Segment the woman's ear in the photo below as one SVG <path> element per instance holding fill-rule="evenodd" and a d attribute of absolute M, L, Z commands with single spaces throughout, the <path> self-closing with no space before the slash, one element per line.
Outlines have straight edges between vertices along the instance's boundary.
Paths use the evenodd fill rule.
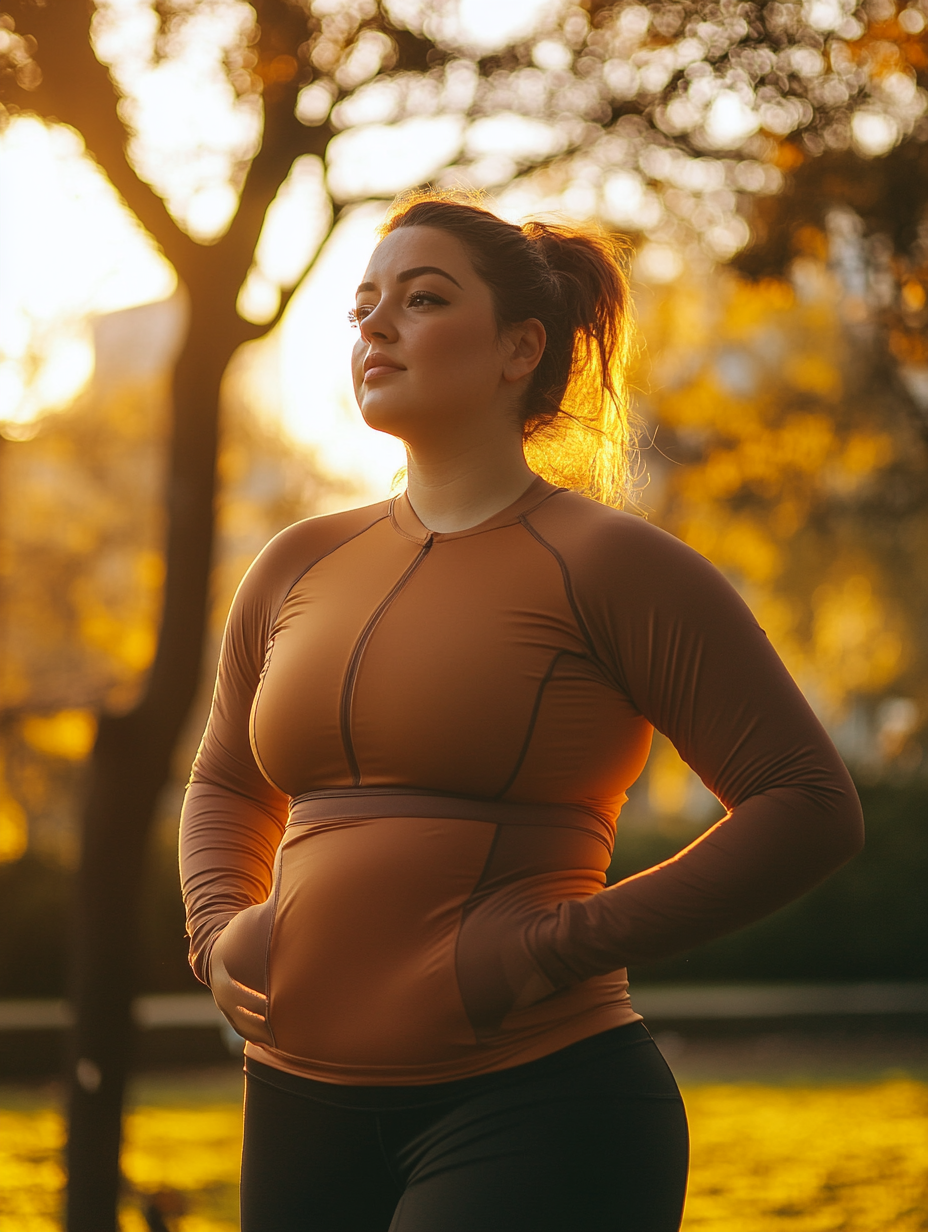
<path fill-rule="evenodd" d="M 502 374 L 504 381 L 511 383 L 516 382 L 531 374 L 540 362 L 546 343 L 546 332 L 544 326 L 538 319 L 531 318 L 507 328 L 504 334 L 506 350 Z"/>

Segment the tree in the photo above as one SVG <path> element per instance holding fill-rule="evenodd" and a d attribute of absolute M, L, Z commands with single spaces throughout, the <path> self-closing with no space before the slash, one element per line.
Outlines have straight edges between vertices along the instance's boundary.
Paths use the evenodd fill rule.
<path fill-rule="evenodd" d="M 256 248 L 268 208 L 297 157 L 307 154 L 328 161 L 334 219 L 350 201 L 378 189 L 353 186 L 335 174 L 352 131 L 380 136 L 413 133 L 404 125 L 441 112 L 452 121 L 445 159 L 449 177 L 496 189 L 508 205 L 593 215 L 638 234 L 657 261 L 685 249 L 693 262 L 731 258 L 750 238 L 741 211 L 748 199 L 777 192 L 794 167 L 852 143 L 873 156 L 905 137 L 923 138 L 924 21 L 915 7 L 898 16 L 891 0 L 800 5 L 693 0 L 676 3 L 559 5 L 533 28 L 489 49 L 461 27 L 448 0 L 256 0 L 253 10 L 237 0 L 137 2 L 133 12 L 152 29 L 149 59 L 169 61 L 199 20 L 230 20 L 235 28 L 222 54 L 225 77 L 238 102 L 253 109 L 257 138 L 231 161 L 227 186 L 237 191 L 238 205 L 225 232 L 201 230 L 144 158 L 134 71 L 105 40 L 111 6 L 73 0 L 7 0 L 0 38 L 0 64 L 8 107 L 35 111 L 78 129 L 133 213 L 161 246 L 187 290 L 191 323 L 173 380 L 173 414 L 167 489 L 166 575 L 158 645 L 142 699 L 126 714 L 102 714 L 90 769 L 73 941 L 76 1024 L 70 1106 L 68 1222 L 71 1232 L 114 1229 L 122 1098 L 129 1062 L 138 890 L 153 809 L 199 677 L 207 602 L 220 382 L 235 348 L 272 326 L 286 304 L 288 288 L 263 269 Z M 251 285 L 274 295 L 239 297 Z"/>

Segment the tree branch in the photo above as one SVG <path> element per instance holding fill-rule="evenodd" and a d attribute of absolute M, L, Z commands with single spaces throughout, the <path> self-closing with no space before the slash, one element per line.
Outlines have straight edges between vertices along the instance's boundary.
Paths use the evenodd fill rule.
<path fill-rule="evenodd" d="M 73 126 L 82 134 L 88 148 L 139 221 L 156 240 L 183 281 L 191 282 L 202 276 L 204 264 L 210 267 L 210 274 L 237 289 L 245 276 L 267 209 L 295 158 L 304 153 L 324 154 L 333 130 L 326 124 L 313 129 L 302 126 L 293 115 L 299 80 L 273 83 L 265 89 L 265 124 L 262 145 L 248 172 L 238 211 L 227 233 L 214 245 L 199 245 L 178 226 L 159 195 L 139 177 L 126 152 L 127 133 L 117 111 L 120 97 L 108 71 L 93 54 L 89 36 L 94 7 L 90 0 L 49 0 L 41 7 L 26 0 L 15 0 L 7 6 L 15 20 L 18 32 L 36 39 L 36 59 L 42 69 L 42 83 L 32 91 L 7 83 L 4 93 L 12 104 Z M 305 15 L 279 0 L 268 0 L 260 6 L 263 24 L 261 38 L 276 55 L 284 50 L 295 58 L 307 32 Z"/>
<path fill-rule="evenodd" d="M 154 236 L 175 268 L 181 266 L 194 242 L 177 227 L 161 198 L 139 178 L 126 155 L 126 130 L 117 113 L 119 95 L 106 68 L 95 58 L 90 41 L 90 26 L 95 6 L 88 0 L 49 0 L 41 7 L 26 0 L 15 0 L 7 5 L 16 22 L 17 32 L 36 38 L 36 59 L 42 71 L 42 82 L 35 90 L 6 89 L 9 100 L 24 110 L 33 110 L 47 119 L 67 123 L 79 131 L 91 153 L 142 225 Z"/>

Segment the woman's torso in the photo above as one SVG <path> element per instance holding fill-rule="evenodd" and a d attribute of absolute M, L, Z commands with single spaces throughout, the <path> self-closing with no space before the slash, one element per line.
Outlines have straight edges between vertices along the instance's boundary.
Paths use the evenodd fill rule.
<path fill-rule="evenodd" d="M 292 800 L 268 902 L 243 913 L 232 925 L 222 953 L 231 975 L 267 993 L 274 1048 L 251 1044 L 248 1051 L 267 1063 L 318 1078 L 361 1084 L 439 1082 L 526 1061 L 596 1032 L 634 1020 L 623 971 L 585 982 L 526 1009 L 506 1011 L 506 972 L 493 969 L 502 935 L 564 898 L 587 896 L 602 889 L 612 850 L 615 816 L 647 756 L 652 727 L 624 695 L 593 646 L 573 592 L 569 566 L 544 531 L 565 495 L 538 480 L 515 506 L 471 531 L 432 535 L 418 522 L 404 498 L 371 513 L 372 521 L 306 569 L 289 587 L 271 621 L 264 666 L 251 711 L 251 750 L 265 777 Z"/>

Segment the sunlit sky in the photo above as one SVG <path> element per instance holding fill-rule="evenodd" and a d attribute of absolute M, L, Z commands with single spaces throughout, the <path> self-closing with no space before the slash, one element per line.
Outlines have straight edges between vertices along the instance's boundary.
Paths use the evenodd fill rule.
<path fill-rule="evenodd" d="M 119 201 L 108 182 L 83 154 L 82 142 L 72 130 L 59 126 L 49 128 L 36 119 L 20 118 L 12 121 L 0 138 L 0 269 L 0 420 L 8 426 L 21 425 L 24 430 L 43 410 L 66 405 L 92 376 L 94 360 L 89 317 L 170 296 L 176 281 L 171 269 Z"/>

